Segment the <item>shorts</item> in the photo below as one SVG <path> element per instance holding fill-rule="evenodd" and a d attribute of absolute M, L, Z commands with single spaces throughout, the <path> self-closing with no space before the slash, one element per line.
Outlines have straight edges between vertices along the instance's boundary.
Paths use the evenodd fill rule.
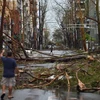
<path fill-rule="evenodd" d="M 2 77 L 1 84 L 1 85 L 10 86 L 15 86 L 16 82 L 15 77 L 9 78 Z"/>

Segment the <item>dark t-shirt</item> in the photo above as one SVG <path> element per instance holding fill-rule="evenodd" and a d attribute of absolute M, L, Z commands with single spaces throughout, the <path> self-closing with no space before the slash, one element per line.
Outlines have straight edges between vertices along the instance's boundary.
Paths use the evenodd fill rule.
<path fill-rule="evenodd" d="M 2 57 L 0 58 L 2 59 L 4 68 L 3 73 L 3 77 L 10 78 L 15 76 L 15 73 L 14 75 L 15 71 L 15 67 L 17 67 L 16 61 L 12 58 Z"/>

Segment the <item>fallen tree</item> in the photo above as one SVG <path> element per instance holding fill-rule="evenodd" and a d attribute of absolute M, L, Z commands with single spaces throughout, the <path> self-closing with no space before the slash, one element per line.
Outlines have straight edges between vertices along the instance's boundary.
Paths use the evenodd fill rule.
<path fill-rule="evenodd" d="M 9 36 L 9 35 L 4 32 L 3 32 L 7 37 L 11 39 L 11 41 L 15 42 L 14 43 L 19 45 L 19 46 L 22 50 L 26 58 L 30 58 L 29 57 L 21 43 L 17 41 L 13 38 Z M 13 52 L 13 55 L 17 55 L 15 54 L 21 55 L 17 53 L 19 52 Z M 10 47 L 8 43 L 5 44 L 9 47 Z M 12 50 L 10 51 L 13 51 L 13 48 L 8 48 Z M 4 40 L 3 39 L 3 41 L 4 41 Z"/>
<path fill-rule="evenodd" d="M 64 63 L 66 64 L 60 64 L 60 63 L 55 65 L 55 67 L 49 68 L 43 68 L 39 69 L 41 68 L 35 70 L 35 69 L 33 70 L 28 66 L 29 69 L 27 69 L 27 65 L 23 70 L 24 71 L 20 71 L 21 73 L 20 72 L 20 77 L 17 81 L 18 83 L 17 87 L 24 88 L 40 88 L 51 87 L 49 86 L 56 88 L 64 87 L 65 89 L 65 86 L 68 90 L 69 91 L 73 87 L 72 84 L 73 82 L 75 87 L 78 93 L 79 92 L 92 92 L 99 91 L 100 89 L 100 85 L 93 86 L 92 87 L 91 82 L 86 83 L 85 80 L 84 82 L 80 81 L 84 79 L 82 78 L 92 77 L 93 79 L 94 75 L 94 74 L 88 70 L 84 69 L 86 67 L 91 67 L 91 64 L 93 63 L 84 62 L 82 65 L 81 61 L 79 65 L 79 61 L 76 62 L 72 61 L 72 63 L 68 64 Z M 97 69 L 99 65 L 95 67 L 93 65 L 93 68 Z M 98 81 L 98 84 L 100 84 L 100 80 L 97 80 Z M 96 80 L 92 80 L 92 82 L 93 84 L 93 81 L 97 81 Z M 91 86 L 87 86 L 87 84 L 89 85 Z M 85 67 L 82 68 L 82 66 L 83 66 Z M 56 67 L 59 66 L 61 67 Z M 95 73 L 97 73 L 96 71 Z M 76 74 L 76 78 L 75 76 Z M 85 82 L 85 84 L 83 83 Z M 81 63 L 81 66 L 80 65 Z M 94 72 L 94 69 L 93 70 Z"/>

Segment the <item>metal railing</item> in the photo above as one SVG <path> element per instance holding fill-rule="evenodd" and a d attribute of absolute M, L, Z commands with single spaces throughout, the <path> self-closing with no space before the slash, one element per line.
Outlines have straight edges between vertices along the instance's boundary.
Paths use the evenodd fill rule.
<path fill-rule="evenodd" d="M 97 25 L 95 24 L 67 24 L 66 28 L 86 28 L 93 29 L 97 29 Z"/>

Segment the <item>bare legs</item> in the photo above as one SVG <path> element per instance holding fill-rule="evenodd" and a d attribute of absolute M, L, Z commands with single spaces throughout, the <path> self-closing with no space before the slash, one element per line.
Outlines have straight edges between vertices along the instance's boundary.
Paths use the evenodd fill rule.
<path fill-rule="evenodd" d="M 2 85 L 2 91 L 1 100 L 5 100 L 4 99 L 6 88 L 6 86 L 4 85 Z M 8 98 L 12 98 L 12 91 L 13 87 L 11 86 L 9 86 L 8 89 Z"/>
<path fill-rule="evenodd" d="M 2 94 L 5 93 L 6 87 L 5 85 L 2 85 Z"/>
<path fill-rule="evenodd" d="M 6 87 L 5 85 L 2 85 L 2 91 L 1 100 L 4 100 L 5 93 Z"/>
<path fill-rule="evenodd" d="M 2 91 L 1 100 L 4 100 L 5 93 L 6 91 L 6 86 L 8 89 L 8 97 L 9 99 L 12 98 L 12 94 L 13 86 L 15 86 L 16 80 L 15 82 L 15 78 L 3 78 L 1 82 L 2 84 L 1 83 L 2 87 Z"/>
<path fill-rule="evenodd" d="M 12 88 L 14 87 L 10 86 L 8 88 L 9 93 L 8 91 L 8 97 L 12 98 Z"/>

